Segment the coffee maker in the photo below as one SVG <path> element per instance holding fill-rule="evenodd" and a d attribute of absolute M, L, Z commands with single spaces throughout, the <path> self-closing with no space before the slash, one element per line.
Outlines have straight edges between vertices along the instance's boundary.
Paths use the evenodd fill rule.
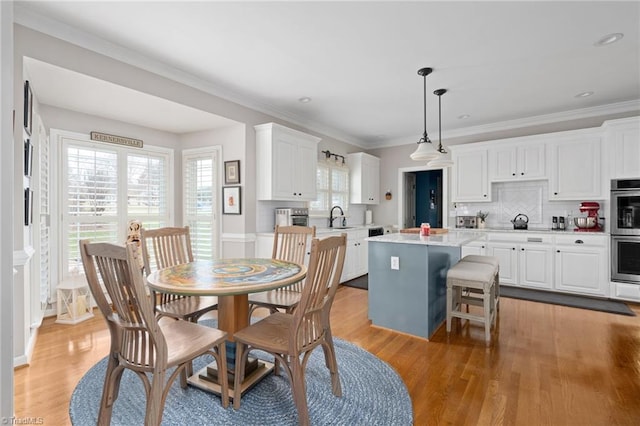
<path fill-rule="evenodd" d="M 573 230 L 580 232 L 604 232 L 600 224 L 598 211 L 599 212 L 600 204 L 596 202 L 582 202 L 579 208 L 580 212 L 587 214 L 587 218 L 594 218 L 590 220 L 595 220 L 595 225 L 591 227 L 584 227 L 578 226 Z M 588 224 L 589 219 L 587 221 Z"/>

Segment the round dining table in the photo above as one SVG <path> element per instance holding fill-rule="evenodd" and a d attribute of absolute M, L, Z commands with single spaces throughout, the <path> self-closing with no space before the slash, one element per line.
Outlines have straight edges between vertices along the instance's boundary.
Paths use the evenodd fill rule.
<path fill-rule="evenodd" d="M 294 284 L 305 278 L 307 271 L 306 266 L 291 262 L 264 258 L 232 258 L 207 261 L 197 261 L 174 266 L 153 272 L 147 278 L 148 285 L 154 292 L 191 296 L 218 296 L 218 328 L 228 333 L 227 359 L 230 375 L 234 374 L 235 356 L 235 345 L 233 341 L 233 333 L 249 325 L 249 309 L 248 294 L 272 290 Z M 221 392 L 217 382 L 215 369 L 209 365 L 189 378 L 189 384 L 217 393 Z M 273 364 L 263 361 L 247 362 L 249 370 L 245 372 L 245 379 L 242 392 L 246 391 L 272 370 Z M 233 387 L 233 379 L 229 383 Z"/>

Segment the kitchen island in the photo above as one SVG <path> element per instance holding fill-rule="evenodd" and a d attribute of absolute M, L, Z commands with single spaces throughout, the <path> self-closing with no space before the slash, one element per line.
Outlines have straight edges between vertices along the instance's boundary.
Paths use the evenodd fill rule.
<path fill-rule="evenodd" d="M 459 261 L 461 256 L 461 246 L 483 237 L 484 233 L 451 231 L 447 233 L 424 237 L 414 234 L 397 233 L 368 238 L 368 285 L 369 317 L 373 325 L 391 329 L 428 339 L 444 321 L 446 317 L 446 276 L 448 269 Z"/>

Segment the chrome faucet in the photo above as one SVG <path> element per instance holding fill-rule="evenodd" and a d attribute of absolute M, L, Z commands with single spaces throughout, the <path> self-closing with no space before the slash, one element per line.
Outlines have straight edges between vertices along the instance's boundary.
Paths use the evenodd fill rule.
<path fill-rule="evenodd" d="M 333 206 L 330 211 L 329 226 L 331 229 L 333 226 L 333 221 L 338 217 L 333 217 L 333 212 L 336 208 L 340 210 L 340 214 L 343 218 L 343 222 L 342 224 L 344 227 L 345 223 L 344 212 L 342 208 L 340 206 L 336 205 L 337 206 Z"/>

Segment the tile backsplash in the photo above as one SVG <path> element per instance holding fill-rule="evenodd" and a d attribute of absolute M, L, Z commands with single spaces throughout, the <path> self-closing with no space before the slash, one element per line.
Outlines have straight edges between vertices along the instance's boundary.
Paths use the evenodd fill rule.
<path fill-rule="evenodd" d="M 472 203 L 452 203 L 450 216 L 459 216 L 466 215 L 475 216 L 479 210 L 490 213 L 486 220 L 488 227 L 512 227 L 511 221 L 517 214 L 524 214 L 529 216 L 529 229 L 550 229 L 552 224 L 552 216 L 573 217 L 583 215 L 579 210 L 580 201 L 549 201 L 548 180 L 513 182 L 492 183 L 492 202 Z M 600 203 L 600 218 L 607 218 L 609 206 L 607 201 L 587 199 L 582 201 L 596 201 Z M 608 230 L 605 220 L 605 231 Z"/>

